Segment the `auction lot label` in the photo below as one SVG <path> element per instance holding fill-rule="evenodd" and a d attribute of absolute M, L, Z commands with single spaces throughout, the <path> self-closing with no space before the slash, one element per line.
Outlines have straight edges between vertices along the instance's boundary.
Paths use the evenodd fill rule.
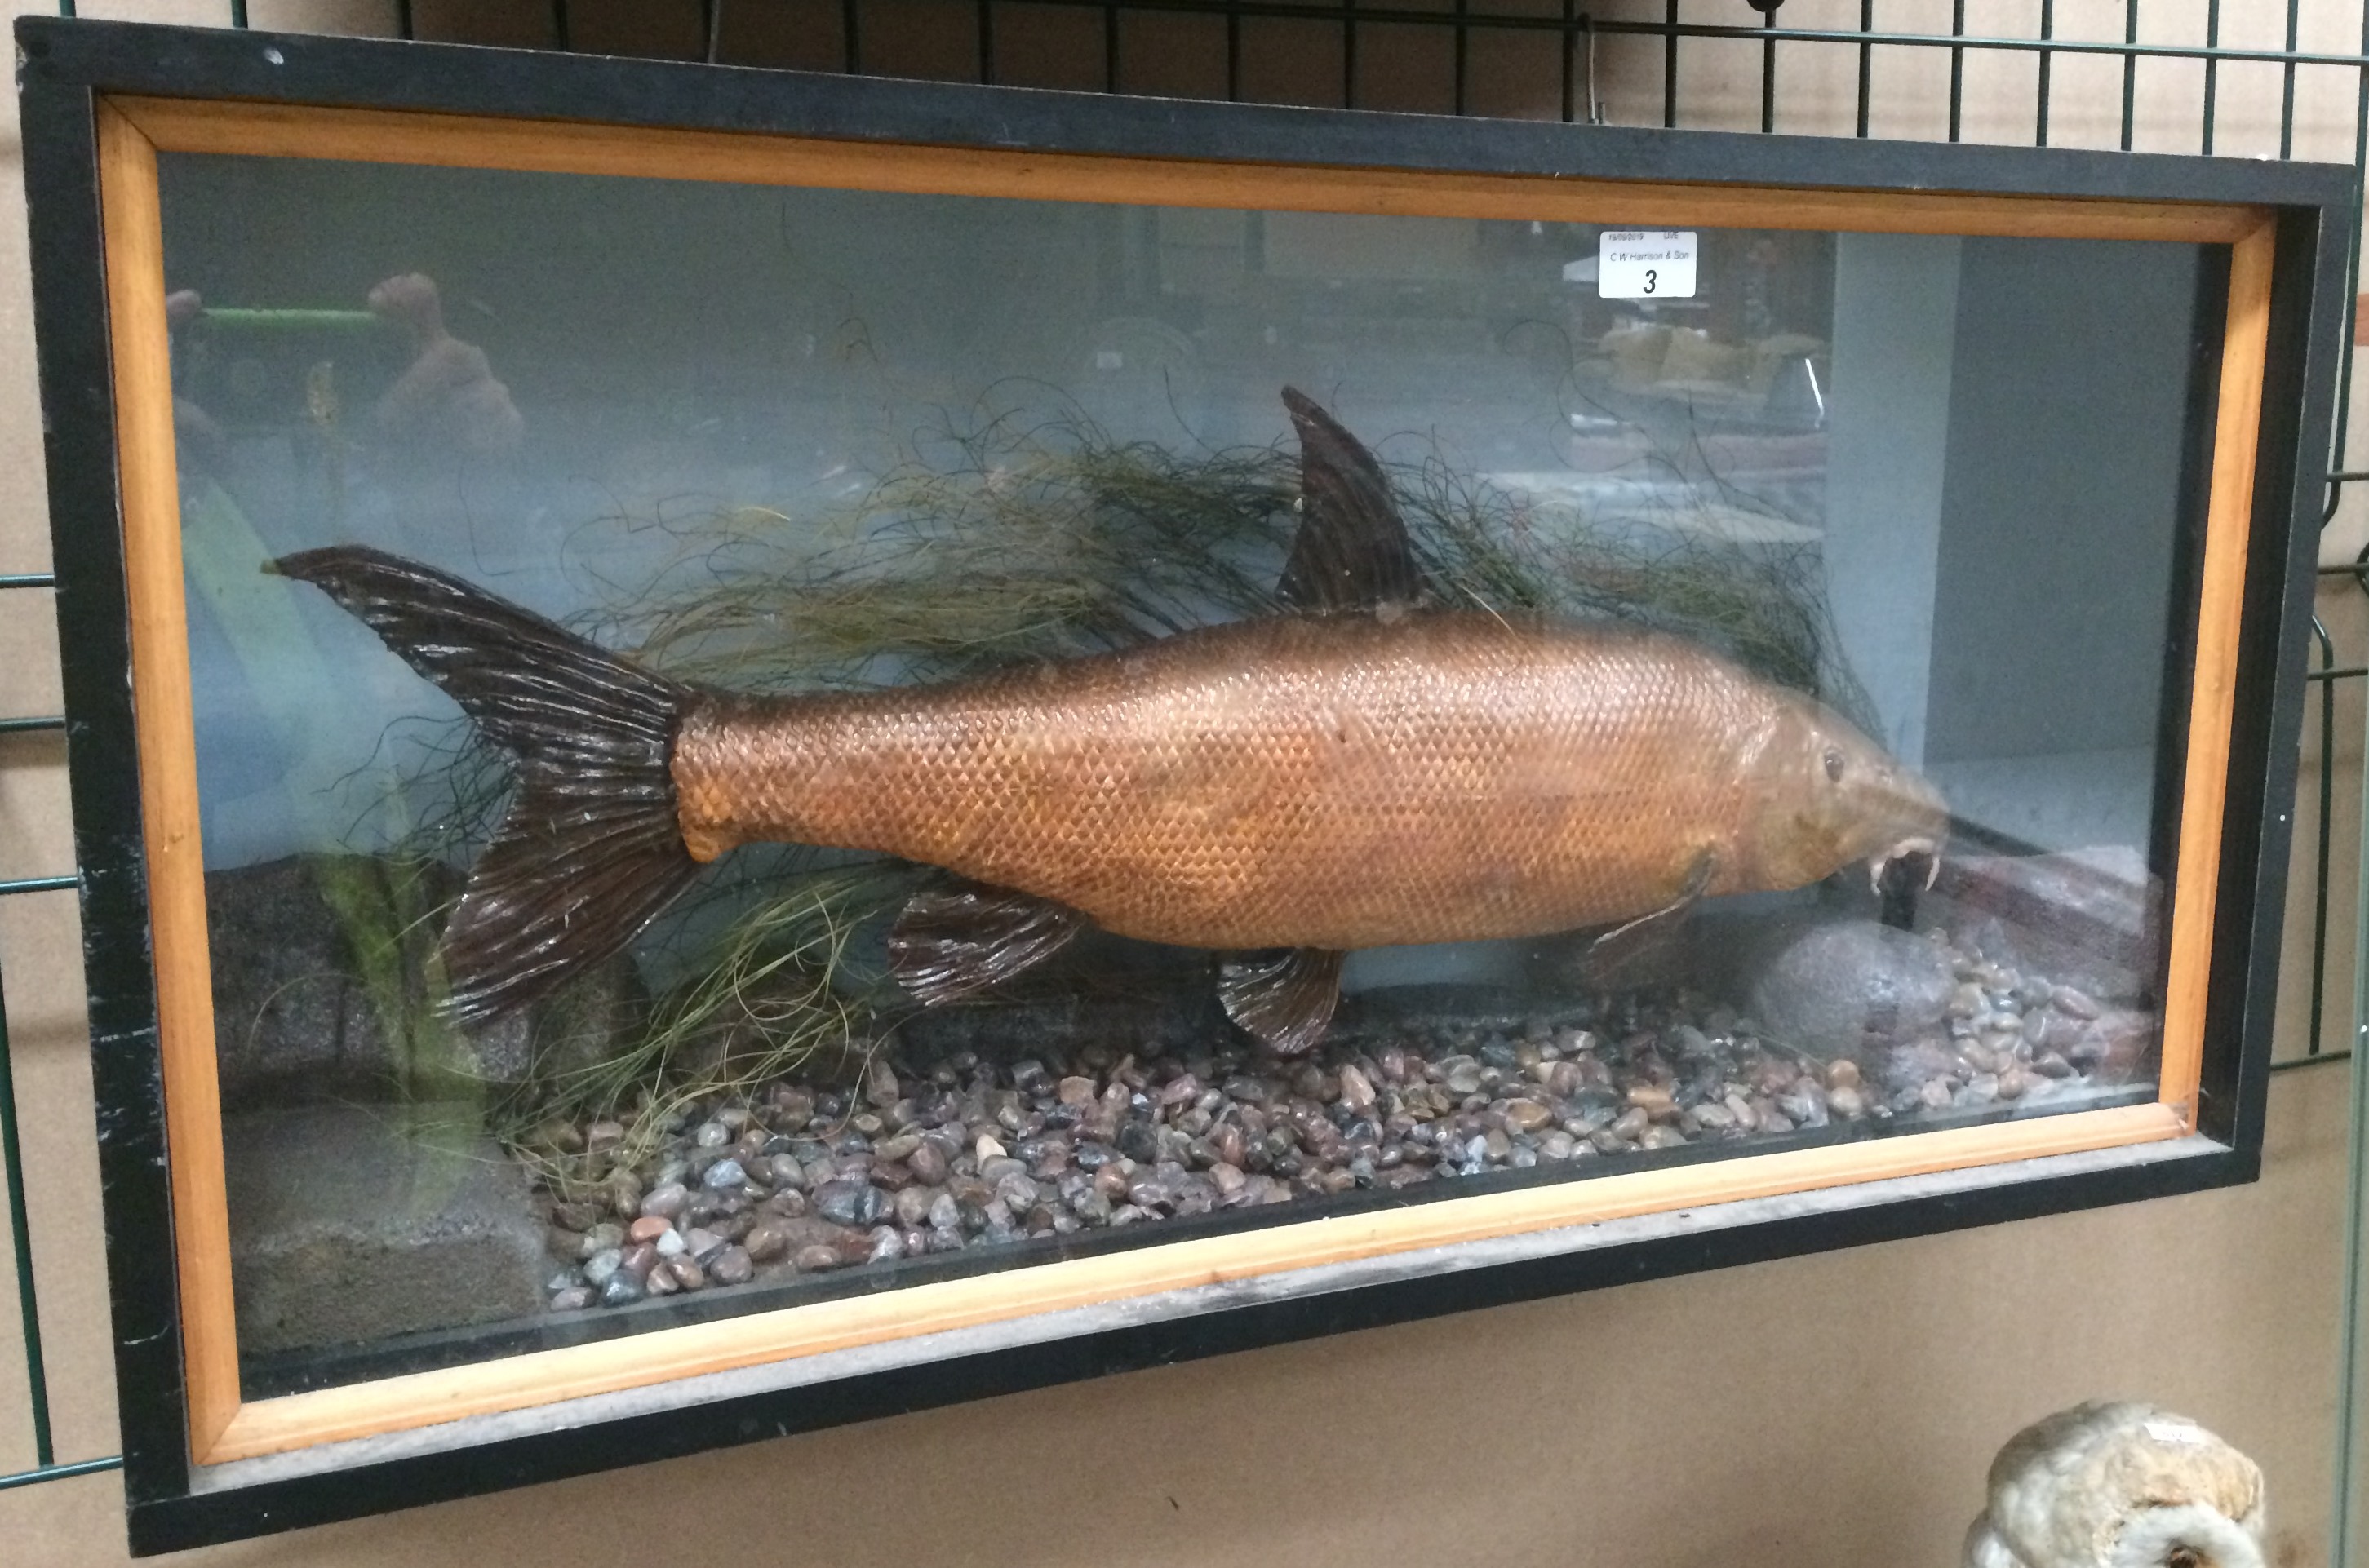
<path fill-rule="evenodd" d="M 1692 231 L 1606 231 L 1599 239 L 1598 297 L 1611 299 L 1692 298 L 1696 290 L 1697 233 Z"/>

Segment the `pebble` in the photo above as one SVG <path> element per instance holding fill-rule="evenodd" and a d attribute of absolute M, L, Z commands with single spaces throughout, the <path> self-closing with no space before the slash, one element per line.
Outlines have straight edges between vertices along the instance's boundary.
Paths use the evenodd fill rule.
<path fill-rule="evenodd" d="M 2086 994 L 2071 986 L 2058 985 L 2051 990 L 2048 1000 L 2051 1006 L 2075 1018 L 2086 1021 L 2096 1020 L 2100 1015 L 2101 1009 L 2099 1004 Z"/>
<path fill-rule="evenodd" d="M 679 1180 L 654 1187 L 644 1196 L 639 1206 L 639 1212 L 643 1217 L 669 1221 L 680 1216 L 689 1204 L 689 1192 Z"/>
<path fill-rule="evenodd" d="M 1590 1027 L 1539 1017 L 1490 1030 L 1432 1023 L 1342 1040 L 1288 1064 L 1235 1042 L 1178 1053 L 1094 1045 L 1001 1064 L 962 1051 L 915 1074 L 876 1053 L 849 1087 L 776 1083 L 751 1097 L 706 1102 L 658 1129 L 661 1145 L 629 1164 L 617 1157 L 632 1129 L 624 1119 L 554 1118 L 532 1135 L 544 1156 L 587 1161 L 586 1182 L 550 1202 L 552 1256 L 568 1264 L 544 1287 L 549 1311 L 572 1312 L 750 1281 L 764 1267 L 814 1273 L 1169 1218 L 1658 1150 L 1714 1139 L 1739 1152 L 1799 1128 L 2066 1096 L 2134 1071 L 2153 1037 L 2143 1016 L 2107 1011 L 2080 992 L 1949 949 L 1957 974 L 1946 1024 L 1824 1061 L 1764 1041 L 1752 1020 L 1724 1007 L 1638 994 L 1574 1006 Z"/>
<path fill-rule="evenodd" d="M 843 1180 L 829 1184 L 812 1195 L 815 1213 L 835 1224 L 865 1228 L 879 1221 L 888 1211 L 888 1200 L 879 1188 L 867 1183 Z"/>
<path fill-rule="evenodd" d="M 790 1233 L 786 1227 L 775 1221 L 761 1221 L 750 1228 L 743 1238 L 741 1245 L 752 1261 L 760 1264 L 778 1261 L 788 1256 L 790 1249 Z"/>
<path fill-rule="evenodd" d="M 1554 1119 L 1553 1111 L 1545 1105 L 1530 1100 L 1516 1100 L 1509 1103 L 1504 1114 L 1506 1125 L 1516 1132 L 1532 1133 L 1548 1125 Z"/>
<path fill-rule="evenodd" d="M 1626 1096 L 1628 1105 L 1654 1119 L 1675 1119 L 1677 1109 L 1674 1096 L 1668 1088 L 1655 1084 L 1641 1084 L 1631 1088 Z"/>
<path fill-rule="evenodd" d="M 915 1180 L 926 1186 L 935 1187 L 943 1184 L 951 1174 L 951 1165 L 945 1151 L 933 1139 L 925 1137 L 907 1159 L 907 1165 Z"/>
<path fill-rule="evenodd" d="M 892 1208 L 898 1223 L 909 1228 L 923 1226 L 937 1195 L 936 1188 L 912 1184 L 898 1190 L 892 1200 Z"/>

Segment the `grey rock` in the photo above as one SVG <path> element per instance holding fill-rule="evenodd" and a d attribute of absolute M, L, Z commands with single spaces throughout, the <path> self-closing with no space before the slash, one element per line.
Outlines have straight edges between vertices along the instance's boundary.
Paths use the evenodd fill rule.
<path fill-rule="evenodd" d="M 327 1107 L 243 1113 L 224 1118 L 223 1137 L 236 1318 L 242 1349 L 264 1352 L 360 1342 L 523 1316 L 544 1306 L 544 1225 L 524 1172 L 484 1135 L 475 1106 L 445 1103 L 374 1108 Z"/>
<path fill-rule="evenodd" d="M 1768 1038 L 1824 1055 L 1856 1050 L 1871 1035 L 1886 1040 L 1905 1039 L 1939 1025 L 1951 1008 L 1958 988 L 1950 960 L 1938 943 L 1864 918 L 1787 924 L 1775 932 L 1741 943 L 1741 990 Z"/>

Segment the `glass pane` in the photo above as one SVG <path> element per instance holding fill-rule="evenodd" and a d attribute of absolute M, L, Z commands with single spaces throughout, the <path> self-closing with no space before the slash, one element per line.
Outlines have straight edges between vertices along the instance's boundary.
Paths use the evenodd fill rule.
<path fill-rule="evenodd" d="M 2226 251 L 2169 244 L 1698 230 L 1692 290 L 1606 298 L 1593 225 L 1153 209 L 167 154 L 163 176 L 209 904 L 244 1369 L 250 1396 L 708 1316 L 1335 1211 L 2153 1098 L 2177 713 L 2210 418 Z"/>

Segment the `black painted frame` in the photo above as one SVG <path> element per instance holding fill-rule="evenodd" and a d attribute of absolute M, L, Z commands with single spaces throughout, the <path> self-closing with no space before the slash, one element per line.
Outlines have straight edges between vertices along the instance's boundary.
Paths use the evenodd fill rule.
<path fill-rule="evenodd" d="M 439 45 L 25 18 L 15 28 L 42 393 L 130 1539 L 143 1554 L 284 1529 L 1095 1375 L 1520 1300 L 2244 1182 L 2259 1172 L 2313 578 L 2356 191 L 2345 166 L 2176 156 L 1677 131 L 1142 99 Z M 151 972 L 96 154 L 95 107 L 106 92 L 396 109 L 1016 149 L 1694 183 L 2230 202 L 2278 209 L 2274 282 L 2205 1030 L 2199 1129 L 2217 1145 L 2178 1158 L 1770 1221 L 1208 1312 L 239 1488 L 194 1494 L 187 1445 L 154 984 Z"/>

